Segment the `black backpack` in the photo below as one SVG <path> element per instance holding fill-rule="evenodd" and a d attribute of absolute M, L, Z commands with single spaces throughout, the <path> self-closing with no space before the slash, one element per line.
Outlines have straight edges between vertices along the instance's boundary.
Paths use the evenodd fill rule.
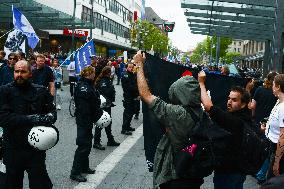
<path fill-rule="evenodd" d="M 177 176 L 187 178 L 202 178 L 210 175 L 217 166 L 221 165 L 223 161 L 228 150 L 227 144 L 229 144 L 231 133 L 221 128 L 212 122 L 208 115 L 204 111 L 201 121 L 198 117 L 189 107 L 187 110 L 196 124 L 193 128 L 189 134 L 189 140 L 187 145 L 179 152 L 174 154 L 174 163 Z M 183 150 L 193 145 L 197 145 L 196 149 L 193 156 Z"/>
<path fill-rule="evenodd" d="M 239 160 L 240 158 L 240 164 L 241 172 L 248 175 L 255 175 L 260 169 L 262 165 L 268 156 L 269 150 L 269 143 L 265 136 L 264 138 L 258 128 L 252 124 L 249 124 L 245 122 L 243 122 L 244 126 L 242 136 L 242 142 L 240 145 L 240 155 Z"/>

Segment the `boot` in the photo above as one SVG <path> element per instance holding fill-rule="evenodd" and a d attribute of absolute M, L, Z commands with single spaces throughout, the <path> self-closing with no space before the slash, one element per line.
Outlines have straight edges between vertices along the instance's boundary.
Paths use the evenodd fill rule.
<path fill-rule="evenodd" d="M 70 177 L 70 179 L 78 182 L 86 182 L 87 180 L 85 177 L 80 174 L 76 175 L 71 174 Z"/>
<path fill-rule="evenodd" d="M 105 150 L 105 146 L 104 148 L 100 143 L 94 143 L 93 148 L 101 150 Z"/>
<path fill-rule="evenodd" d="M 110 140 L 107 142 L 107 146 L 118 146 L 121 144 L 117 142 L 113 139 L 114 140 Z"/>

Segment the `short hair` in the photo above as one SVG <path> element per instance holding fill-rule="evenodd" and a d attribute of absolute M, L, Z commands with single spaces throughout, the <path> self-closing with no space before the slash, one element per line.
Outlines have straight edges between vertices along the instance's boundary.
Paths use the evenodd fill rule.
<path fill-rule="evenodd" d="M 274 81 L 275 85 L 280 86 L 281 93 L 282 92 L 284 92 L 284 74 L 279 74 L 275 76 Z"/>
<path fill-rule="evenodd" d="M 17 54 L 12 52 L 12 54 L 11 52 L 8 56 L 8 60 L 11 56 L 13 56 L 18 59 L 18 58 Z"/>
<path fill-rule="evenodd" d="M 28 69 L 30 73 L 32 72 L 32 68 L 30 63 L 28 61 L 24 60 L 20 60 L 14 65 L 16 66 L 18 64 L 22 64 L 20 63 L 25 64 L 26 64 Z"/>
<path fill-rule="evenodd" d="M 245 88 L 239 86 L 235 86 L 231 88 L 231 91 L 240 93 L 241 95 L 241 102 L 247 104 L 249 104 L 250 100 L 251 100 L 250 93 L 245 90 Z"/>
<path fill-rule="evenodd" d="M 228 66 L 226 64 L 224 67 L 223 65 L 225 75 L 229 75 L 230 74 L 230 70 Z"/>
<path fill-rule="evenodd" d="M 4 58 L 6 56 L 6 52 L 2 50 L 1 49 L 0 53 Z"/>
<path fill-rule="evenodd" d="M 38 58 L 42 58 L 45 59 L 46 58 L 43 54 L 40 54 L 36 55 L 36 61 Z"/>
<path fill-rule="evenodd" d="M 271 72 L 269 73 L 268 73 L 264 81 L 264 88 L 270 89 L 268 88 L 270 88 L 271 90 L 275 76 L 279 74 L 276 72 Z"/>
<path fill-rule="evenodd" d="M 87 77 L 94 73 L 95 73 L 95 68 L 92 66 L 88 66 L 84 68 L 83 68 L 80 73 L 80 76 L 83 77 Z"/>

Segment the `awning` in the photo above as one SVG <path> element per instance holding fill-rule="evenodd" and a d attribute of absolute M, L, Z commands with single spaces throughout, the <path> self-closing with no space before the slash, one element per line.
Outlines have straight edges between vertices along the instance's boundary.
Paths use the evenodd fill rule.
<path fill-rule="evenodd" d="M 277 5 L 275 0 L 220 0 L 216 1 L 212 0 L 181 0 L 181 6 L 184 10 L 184 13 L 187 18 L 191 32 L 195 34 L 203 34 L 203 35 L 231 37 L 237 39 L 244 39 L 260 41 L 272 40 L 274 32 L 274 25 L 277 19 L 275 18 Z M 281 29 L 284 33 L 284 16 Z"/>
<path fill-rule="evenodd" d="M 12 23 L 12 5 L 19 9 L 27 18 L 33 27 L 34 29 L 51 30 L 60 30 L 64 28 L 70 28 L 74 27 L 74 29 L 81 28 L 87 29 L 90 28 L 94 28 L 90 22 L 85 22 L 77 18 L 73 19 L 72 15 L 67 14 L 65 13 L 32 0 L 0 0 L 0 26 L 8 23 Z"/>

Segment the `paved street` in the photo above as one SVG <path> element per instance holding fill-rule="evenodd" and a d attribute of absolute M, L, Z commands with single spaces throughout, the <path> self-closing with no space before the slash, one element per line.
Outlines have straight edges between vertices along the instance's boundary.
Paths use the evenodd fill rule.
<path fill-rule="evenodd" d="M 69 189 L 73 188 L 80 189 L 134 189 L 150 189 L 152 185 L 152 174 L 147 171 L 143 147 L 142 126 L 142 114 L 140 114 L 139 120 L 132 120 L 132 126 L 139 129 L 137 129 L 130 138 L 120 134 L 121 129 L 123 108 L 121 103 L 122 97 L 122 91 L 121 86 L 116 86 L 117 95 L 116 102 L 117 106 L 113 108 L 113 134 L 116 140 L 123 143 L 117 148 L 113 147 L 106 147 L 106 151 L 101 151 L 92 149 L 90 156 L 90 164 L 92 168 L 96 168 L 97 172 L 95 175 L 88 175 L 88 182 L 79 184 L 70 180 L 69 176 L 73 160 L 74 153 L 76 148 L 75 142 L 76 134 L 76 128 L 75 119 L 70 116 L 68 110 L 68 105 L 70 98 L 68 86 L 64 86 L 62 93 L 63 101 L 62 110 L 58 111 L 58 120 L 56 124 L 60 132 L 60 139 L 58 144 L 53 148 L 47 152 L 47 166 L 48 172 L 54 185 L 54 189 Z M 258 186 L 253 178 L 248 177 L 245 184 L 245 189 L 257 189 Z M 212 180 L 211 176 L 205 179 L 202 189 L 213 189 Z M 102 143 L 105 147 L 107 141 L 105 132 L 102 132 Z M 25 177 L 25 189 L 29 189 L 27 175 Z"/>

